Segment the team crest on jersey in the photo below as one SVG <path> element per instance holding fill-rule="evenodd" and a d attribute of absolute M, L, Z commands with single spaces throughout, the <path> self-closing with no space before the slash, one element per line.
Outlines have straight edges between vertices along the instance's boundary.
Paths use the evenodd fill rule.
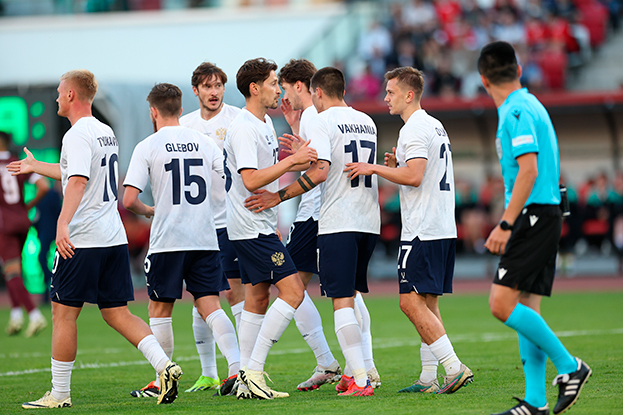
<path fill-rule="evenodd" d="M 223 140 L 225 139 L 226 133 L 226 128 L 220 128 L 216 130 L 216 138 L 222 141 Z"/>
<path fill-rule="evenodd" d="M 274 265 L 279 266 L 283 265 L 285 262 L 285 258 L 283 253 L 281 252 L 275 252 L 271 257 L 271 259 Z"/>

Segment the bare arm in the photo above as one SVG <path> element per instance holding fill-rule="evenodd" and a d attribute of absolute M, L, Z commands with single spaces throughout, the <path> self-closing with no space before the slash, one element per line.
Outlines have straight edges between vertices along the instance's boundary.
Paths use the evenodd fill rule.
<path fill-rule="evenodd" d="M 125 187 L 123 202 L 123 206 L 128 210 L 138 215 L 141 215 L 147 218 L 153 217 L 154 213 L 154 206 L 149 206 L 142 202 L 139 198 L 140 190 L 132 186 L 129 185 Z"/>
<path fill-rule="evenodd" d="M 519 215 L 532 191 L 533 186 L 538 174 L 537 159 L 536 153 L 528 153 L 520 156 L 516 159 L 519 166 L 519 170 L 514 184 L 513 189 L 509 203 L 504 212 L 501 219 L 506 221 L 512 226 Z M 498 225 L 493 229 L 484 246 L 492 253 L 498 255 L 504 254 L 509 239 L 511 235 L 511 230 L 504 231 Z"/>
<path fill-rule="evenodd" d="M 28 210 L 37 205 L 45 196 L 49 192 L 50 186 L 47 180 L 43 178 L 39 178 L 35 183 L 36 189 L 36 193 L 34 197 L 26 206 Z"/>
<path fill-rule="evenodd" d="M 329 168 L 329 162 L 324 160 L 319 160 L 313 164 L 307 172 L 302 174 L 298 180 L 275 193 L 264 190 L 260 190 L 245 200 L 245 205 L 248 209 L 258 213 L 262 211 L 273 207 L 284 201 L 302 194 L 312 189 L 326 180 Z"/>
<path fill-rule="evenodd" d="M 57 250 L 64 259 L 73 257 L 75 247 L 71 242 L 69 238 L 69 233 L 68 226 L 75 213 L 78 208 L 84 194 L 87 182 L 86 178 L 82 176 L 73 176 L 69 178 L 65 191 L 61 212 L 58 219 L 56 240 Z"/>
<path fill-rule="evenodd" d="M 56 163 L 47 163 L 36 160 L 30 151 L 25 146 L 24 151 L 27 157 L 25 159 L 13 162 L 6 166 L 13 176 L 21 174 L 36 173 L 50 178 L 56 180 L 61 180 L 61 175 L 60 164 Z"/>
<path fill-rule="evenodd" d="M 253 192 L 277 179 L 296 165 L 306 165 L 317 160 L 317 154 L 315 149 L 307 147 L 310 141 L 308 141 L 292 155 L 269 167 L 260 170 L 252 169 L 244 169 L 240 171 L 241 178 L 248 191 Z"/>
<path fill-rule="evenodd" d="M 353 179 L 361 175 L 366 176 L 376 174 L 396 184 L 412 186 L 416 187 L 420 186 L 423 178 L 427 163 L 427 160 L 423 158 L 415 158 L 407 161 L 406 167 L 391 167 L 374 164 L 362 163 L 347 163 L 344 171 L 349 173 L 348 178 Z"/>

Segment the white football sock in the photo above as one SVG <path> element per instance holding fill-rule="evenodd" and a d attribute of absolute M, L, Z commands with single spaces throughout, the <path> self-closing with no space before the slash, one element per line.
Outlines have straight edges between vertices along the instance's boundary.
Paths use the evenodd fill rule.
<path fill-rule="evenodd" d="M 22 320 L 23 318 L 23 312 L 21 308 L 22 307 L 14 307 L 16 308 L 12 308 L 10 314 L 10 319 L 13 320 Z"/>
<path fill-rule="evenodd" d="M 240 354 L 238 344 L 234 327 L 230 319 L 222 309 L 218 309 L 212 313 L 206 318 L 206 322 L 213 334 L 215 340 L 221 352 L 225 357 L 228 362 L 228 377 L 239 372 L 240 366 Z"/>
<path fill-rule="evenodd" d="M 333 363 L 335 359 L 329 347 L 324 334 L 320 315 L 315 305 L 305 290 L 303 302 L 296 310 L 294 317 L 297 327 L 303 337 L 314 353 L 319 366 L 327 368 Z"/>
<path fill-rule="evenodd" d="M 437 376 L 438 361 L 432 353 L 430 349 L 430 346 L 423 342 L 421 344 L 420 353 L 422 366 L 422 370 L 419 378 L 421 382 L 427 383 L 431 382 L 438 377 Z"/>
<path fill-rule="evenodd" d="M 203 376 L 219 380 L 217 368 L 215 342 L 212 331 L 206 322 L 202 318 L 197 309 L 193 307 L 192 315 L 193 319 L 192 327 L 197 351 L 199 355 Z"/>
<path fill-rule="evenodd" d="M 263 322 L 265 315 L 252 313 L 243 309 L 239 328 L 240 363 L 240 367 L 243 368 L 247 365 Z"/>
<path fill-rule="evenodd" d="M 174 342 L 172 324 L 172 317 L 167 317 L 163 318 L 150 318 L 149 321 L 150 327 L 154 335 L 170 361 L 173 355 L 174 347 Z M 160 380 L 157 371 L 155 385 L 160 387 Z"/>
<path fill-rule="evenodd" d="M 355 297 L 354 302 L 354 306 L 355 314 L 361 328 L 362 344 L 362 348 L 365 365 L 367 371 L 375 367 L 373 356 L 371 329 L 370 331 L 371 320 L 370 315 L 363 299 L 362 295 L 358 292 Z"/>
<path fill-rule="evenodd" d="M 367 377 L 362 348 L 361 334 L 361 330 L 356 318 L 354 309 L 348 307 L 334 311 L 335 329 L 336 335 L 348 367 L 351 370 L 357 386 L 364 387 L 367 381 Z"/>
<path fill-rule="evenodd" d="M 52 385 L 51 394 L 58 400 L 64 400 L 70 396 L 70 387 L 72 370 L 75 361 L 68 362 L 58 361 L 52 358 L 51 359 Z"/>
<path fill-rule="evenodd" d="M 280 298 L 277 298 L 269 308 L 260 330 L 252 353 L 248 363 L 248 370 L 263 371 L 264 365 L 270 348 L 278 341 L 292 319 L 296 309 L 291 306 Z"/>
<path fill-rule="evenodd" d="M 35 308 L 29 312 L 29 321 L 39 321 L 44 318 L 41 312 L 38 308 Z"/>
<path fill-rule="evenodd" d="M 431 344 L 429 345 L 431 352 L 439 362 L 443 365 L 447 375 L 452 375 L 456 374 L 460 371 L 461 363 L 458 357 L 454 351 L 453 347 L 446 334 L 445 334 Z"/>
<path fill-rule="evenodd" d="M 155 370 L 157 374 L 160 374 L 166 367 L 168 361 L 170 360 L 154 335 L 150 334 L 142 339 L 137 346 L 137 348 L 146 358 Z"/>
<path fill-rule="evenodd" d="M 239 332 L 241 316 L 244 305 L 244 301 L 243 301 L 231 306 L 231 311 L 235 321 L 236 332 Z"/>

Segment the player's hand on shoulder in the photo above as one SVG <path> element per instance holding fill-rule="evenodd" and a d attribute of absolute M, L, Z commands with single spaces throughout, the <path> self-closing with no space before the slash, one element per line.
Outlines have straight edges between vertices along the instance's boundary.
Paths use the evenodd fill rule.
<path fill-rule="evenodd" d="M 279 137 L 280 144 L 284 147 L 284 152 L 288 154 L 292 154 L 296 153 L 299 149 L 301 147 L 305 144 L 305 140 L 298 135 L 293 133 L 294 134 L 285 134 L 281 137 Z"/>
<path fill-rule="evenodd" d="M 306 141 L 292 156 L 295 164 L 305 164 L 317 161 L 317 151 L 313 148 L 309 147 L 310 140 Z"/>
<path fill-rule="evenodd" d="M 13 176 L 23 174 L 34 173 L 34 164 L 36 160 L 30 151 L 24 146 L 24 151 L 27 157 L 21 160 L 12 162 L 6 166 L 7 170 L 12 173 Z"/>
<path fill-rule="evenodd" d="M 245 200 L 245 207 L 253 212 L 258 213 L 275 206 L 280 202 L 278 195 L 264 189 L 258 189 L 250 196 Z"/>
<path fill-rule="evenodd" d="M 385 166 L 391 167 L 392 168 L 396 168 L 397 166 L 396 154 L 396 149 L 394 146 L 392 149 L 392 153 L 387 152 L 385 153 L 384 162 Z"/>

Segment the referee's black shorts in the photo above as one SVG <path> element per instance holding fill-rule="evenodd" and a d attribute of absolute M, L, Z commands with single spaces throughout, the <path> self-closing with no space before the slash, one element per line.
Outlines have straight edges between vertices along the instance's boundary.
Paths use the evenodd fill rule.
<path fill-rule="evenodd" d="M 493 283 L 539 295 L 550 296 L 553 284 L 556 262 L 556 258 L 562 225 L 562 215 L 559 205 L 547 205 L 531 204 L 524 208 L 515 222 L 513 230 L 505 251 L 501 258 Z"/>

